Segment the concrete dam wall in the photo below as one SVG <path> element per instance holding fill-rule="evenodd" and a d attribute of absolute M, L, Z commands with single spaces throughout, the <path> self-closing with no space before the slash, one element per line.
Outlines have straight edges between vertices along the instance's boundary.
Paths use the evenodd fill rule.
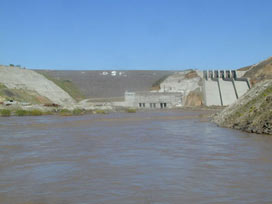
<path fill-rule="evenodd" d="M 239 74 L 234 70 L 212 70 L 214 71 L 208 70 L 210 71 L 204 71 L 203 74 L 204 79 L 203 88 L 203 93 L 204 97 L 205 105 L 210 106 L 227 106 L 233 103 L 250 89 L 250 85 L 248 79 L 244 78 L 238 78 Z"/>

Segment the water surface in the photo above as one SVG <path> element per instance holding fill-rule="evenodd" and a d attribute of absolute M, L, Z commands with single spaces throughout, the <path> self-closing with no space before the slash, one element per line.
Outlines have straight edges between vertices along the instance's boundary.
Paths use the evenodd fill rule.
<path fill-rule="evenodd" d="M 117 113 L 106 115 L 91 115 L 71 117 L 50 116 L 38 117 L 20 117 L 0 118 L 0 203 L 23 204 L 29 203 L 50 204 L 90 203 L 127 204 L 154 203 L 158 204 L 203 203 L 272 203 L 272 138 L 268 136 L 250 134 L 230 129 L 220 128 L 211 123 L 200 120 L 196 117 L 199 113 L 195 112 L 168 112 L 140 112 L 135 114 Z"/>

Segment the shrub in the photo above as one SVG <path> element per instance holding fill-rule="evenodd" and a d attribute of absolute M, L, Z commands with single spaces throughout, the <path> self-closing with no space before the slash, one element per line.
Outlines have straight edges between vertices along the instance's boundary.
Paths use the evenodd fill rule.
<path fill-rule="evenodd" d="M 0 109 L 0 115 L 6 117 L 10 116 L 11 115 L 11 111 L 6 109 L 2 109 L 1 111 Z"/>

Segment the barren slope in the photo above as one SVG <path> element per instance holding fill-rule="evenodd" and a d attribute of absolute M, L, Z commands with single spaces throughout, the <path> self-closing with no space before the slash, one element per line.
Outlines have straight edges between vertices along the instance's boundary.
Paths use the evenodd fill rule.
<path fill-rule="evenodd" d="M 104 98 L 123 97 L 125 91 L 147 91 L 151 89 L 153 83 L 162 77 L 166 75 L 173 73 L 172 71 L 115 71 L 117 72 L 109 71 L 78 71 L 42 70 L 35 70 L 40 73 L 45 74 L 58 80 L 68 80 L 72 82 L 80 91 L 84 95 L 88 98 Z"/>
<path fill-rule="evenodd" d="M 272 57 L 269 58 L 255 65 L 250 66 L 245 68 L 239 69 L 242 70 L 247 71 L 244 76 L 250 78 L 251 82 L 253 85 L 263 80 L 268 79 L 272 79 Z"/>

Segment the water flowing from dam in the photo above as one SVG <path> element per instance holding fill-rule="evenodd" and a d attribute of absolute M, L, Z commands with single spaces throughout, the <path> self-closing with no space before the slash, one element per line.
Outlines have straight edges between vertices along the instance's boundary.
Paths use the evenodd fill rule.
<path fill-rule="evenodd" d="M 175 204 L 186 203 L 268 203 L 272 201 L 272 137 L 245 133 L 230 129 L 221 128 L 199 117 L 200 112 L 192 111 L 165 111 L 163 112 L 138 112 L 134 114 L 122 113 L 114 113 L 107 115 L 91 115 L 67 117 L 56 116 L 0 118 L 0 203 L 27 204 L 41 204 L 104 203 L 114 204 L 163 203 Z"/>

